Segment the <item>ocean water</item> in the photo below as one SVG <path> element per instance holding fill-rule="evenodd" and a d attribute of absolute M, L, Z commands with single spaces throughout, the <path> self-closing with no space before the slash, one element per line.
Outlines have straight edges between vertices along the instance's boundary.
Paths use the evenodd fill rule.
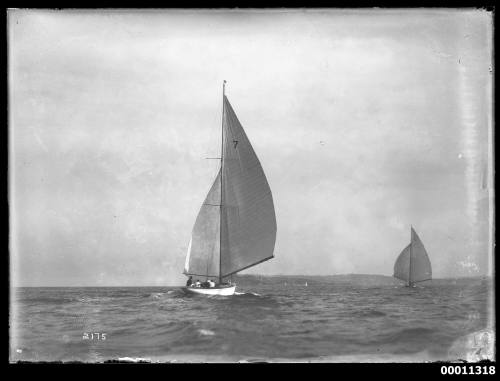
<path fill-rule="evenodd" d="M 187 295 L 178 287 L 42 288 L 14 288 L 11 293 L 10 360 L 98 362 L 123 358 L 142 358 L 154 361 L 203 362 L 269 361 L 404 361 L 449 360 L 456 356 L 451 349 L 466 335 L 487 328 L 492 329 L 492 279 L 433 280 L 412 289 L 389 277 L 362 275 L 323 277 L 263 277 L 246 275 L 236 278 L 238 295 L 228 297 Z"/>

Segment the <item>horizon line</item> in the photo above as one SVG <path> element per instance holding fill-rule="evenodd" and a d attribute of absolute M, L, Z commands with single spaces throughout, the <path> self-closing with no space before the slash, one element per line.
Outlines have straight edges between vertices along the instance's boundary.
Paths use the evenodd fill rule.
<path fill-rule="evenodd" d="M 84 286 L 80 285 L 75 285 L 71 286 L 65 285 L 42 285 L 30 286 L 16 285 L 18 286 L 9 285 L 9 288 L 40 288 L 44 287 L 49 288 L 60 288 L 64 287 L 69 288 L 105 288 L 128 287 L 176 287 L 176 285 L 168 285 L 165 284 L 161 285 L 88 285 Z M 318 275 L 307 275 L 299 274 L 295 275 L 285 274 L 240 274 L 236 276 L 250 276 L 254 277 L 258 276 L 265 277 L 331 277 L 337 276 L 358 275 L 380 276 L 398 280 L 392 276 L 380 274 L 358 273 L 346 273 L 344 274 Z M 462 279 L 483 277 L 490 278 L 494 276 L 486 274 L 486 275 L 455 276 L 451 277 L 444 277 L 434 278 L 428 281 L 437 280 Z M 182 285 L 177 285 L 182 288 Z"/>

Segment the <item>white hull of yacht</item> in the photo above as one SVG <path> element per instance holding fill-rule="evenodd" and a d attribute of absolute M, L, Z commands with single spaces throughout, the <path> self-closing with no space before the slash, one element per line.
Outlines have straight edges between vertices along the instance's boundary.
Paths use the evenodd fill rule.
<path fill-rule="evenodd" d="M 235 293 L 236 285 L 232 285 L 234 286 L 218 287 L 209 288 L 193 287 L 184 287 L 182 288 L 184 292 L 188 293 L 208 295 L 212 295 L 229 296 L 233 295 Z"/>

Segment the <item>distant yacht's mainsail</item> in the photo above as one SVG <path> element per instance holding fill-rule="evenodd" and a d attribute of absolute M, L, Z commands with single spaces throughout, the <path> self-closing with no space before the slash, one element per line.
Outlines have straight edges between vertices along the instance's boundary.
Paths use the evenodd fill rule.
<path fill-rule="evenodd" d="M 186 259 L 184 274 L 222 278 L 272 258 L 276 236 L 276 221 L 271 191 L 259 161 L 235 113 L 226 96 L 223 95 L 223 102 L 221 168 L 200 210 L 193 229 Z"/>
<path fill-rule="evenodd" d="M 405 247 L 398 257 L 394 266 L 394 277 L 409 283 L 411 285 L 417 282 L 420 282 L 432 279 L 432 272 L 430 260 L 423 244 L 412 226 L 411 231 L 411 241 L 409 245 Z"/>

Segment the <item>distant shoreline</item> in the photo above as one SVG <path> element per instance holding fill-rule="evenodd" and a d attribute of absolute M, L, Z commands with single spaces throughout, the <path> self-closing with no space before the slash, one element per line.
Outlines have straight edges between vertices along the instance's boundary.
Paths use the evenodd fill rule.
<path fill-rule="evenodd" d="M 348 273 L 346 274 L 320 275 L 298 275 L 276 274 L 269 275 L 259 274 L 245 274 L 237 275 L 237 277 L 244 277 L 248 276 L 257 277 L 288 277 L 292 278 L 299 277 L 308 277 L 312 278 L 317 277 L 317 278 L 336 277 L 360 276 L 373 277 L 394 278 L 389 275 L 376 274 L 358 273 Z M 475 275 L 473 276 L 444 277 L 434 278 L 432 280 L 447 280 L 460 279 L 483 278 L 493 278 L 489 275 Z"/>
<path fill-rule="evenodd" d="M 358 274 L 353 273 L 349 274 L 319 275 L 283 275 L 275 274 L 271 275 L 251 274 L 242 274 L 233 276 L 233 279 L 246 280 L 255 280 L 257 281 L 266 279 L 301 280 L 308 281 L 343 280 L 353 279 L 380 280 L 385 280 L 393 282 L 402 282 L 390 276 L 377 274 Z M 30 286 L 11 286 L 11 288 L 121 288 L 131 288 L 148 287 L 152 288 L 165 287 L 179 287 L 183 284 L 178 284 L 176 285 L 113 285 L 103 286 L 99 285 L 85 286 L 67 286 L 63 285 L 57 286 L 44 285 Z M 484 279 L 493 280 L 495 277 L 488 275 L 477 275 L 475 276 L 468 276 L 435 278 L 427 282 L 435 282 L 459 280 L 477 280 Z"/>

